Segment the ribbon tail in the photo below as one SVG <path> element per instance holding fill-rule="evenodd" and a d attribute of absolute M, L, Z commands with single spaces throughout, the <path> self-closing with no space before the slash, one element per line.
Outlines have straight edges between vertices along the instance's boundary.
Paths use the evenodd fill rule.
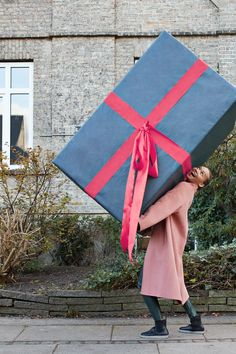
<path fill-rule="evenodd" d="M 130 216 L 130 225 L 128 243 L 128 253 L 130 261 L 132 261 L 132 253 L 134 246 L 136 237 L 137 229 L 138 222 L 142 205 L 145 190 L 148 174 L 148 164 L 147 164 L 144 169 L 138 172 L 136 180 L 133 198 L 133 201 Z"/>
<path fill-rule="evenodd" d="M 127 186 L 126 190 L 124 206 L 122 221 L 122 227 L 120 240 L 122 248 L 124 252 L 127 250 L 128 246 L 129 224 L 130 226 L 130 213 L 132 202 L 133 189 L 134 185 L 135 172 L 134 168 L 131 168 L 129 174 L 127 182 Z"/>
<path fill-rule="evenodd" d="M 120 241 L 122 248 L 124 252 L 127 250 L 128 246 L 129 231 L 130 225 L 130 215 L 132 204 L 135 179 L 135 152 L 137 148 L 138 135 L 135 140 L 134 145 L 131 161 L 130 168 L 126 185 L 123 214 L 122 221 L 122 227 Z"/>

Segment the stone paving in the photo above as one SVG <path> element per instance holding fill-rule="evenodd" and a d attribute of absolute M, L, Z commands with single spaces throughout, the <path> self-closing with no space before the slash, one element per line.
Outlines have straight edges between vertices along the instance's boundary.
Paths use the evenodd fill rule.
<path fill-rule="evenodd" d="M 187 317 L 183 316 L 172 317 L 168 318 L 168 327 L 170 334 L 169 339 L 156 341 L 143 339 L 139 338 L 139 333 L 152 327 L 152 319 L 134 318 L 73 319 L 52 318 L 46 319 L 34 318 L 36 319 L 13 317 L 0 317 L 0 354 L 94 354 L 103 354 L 107 353 L 112 354 L 142 354 L 200 354 L 236 354 L 236 315 L 230 315 L 224 316 L 203 316 L 203 320 L 206 330 L 205 335 L 189 334 L 182 334 L 177 331 L 179 326 L 188 323 Z"/>

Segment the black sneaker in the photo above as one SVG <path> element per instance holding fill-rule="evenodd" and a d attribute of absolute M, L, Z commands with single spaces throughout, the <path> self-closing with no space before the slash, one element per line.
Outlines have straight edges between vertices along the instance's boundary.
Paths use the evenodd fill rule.
<path fill-rule="evenodd" d="M 164 339 L 168 338 L 169 333 L 166 327 L 166 320 L 162 320 L 158 321 L 155 321 L 155 326 L 150 329 L 149 331 L 143 332 L 140 335 L 141 338 L 152 339 Z"/>
<path fill-rule="evenodd" d="M 179 328 L 179 332 L 184 333 L 189 333 L 202 334 L 206 331 L 205 330 L 201 322 L 201 318 L 200 315 L 196 315 L 196 316 L 191 318 L 190 321 L 191 323 L 187 326 L 181 327 Z"/>

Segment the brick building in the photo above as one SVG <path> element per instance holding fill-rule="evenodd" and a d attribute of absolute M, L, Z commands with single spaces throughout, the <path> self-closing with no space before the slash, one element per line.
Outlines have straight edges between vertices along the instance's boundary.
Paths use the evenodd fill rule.
<path fill-rule="evenodd" d="M 134 64 L 135 59 L 140 57 L 163 28 L 172 33 L 230 82 L 236 85 L 236 0 L 230 0 L 93 0 L 0 0 L 0 113 L 1 145 L 10 140 L 14 146 L 18 144 L 19 148 L 38 145 L 48 148 L 56 152 L 60 150 L 108 93 Z M 96 212 L 104 212 L 101 208 L 70 182 L 68 182 L 68 187 L 78 204 L 75 209 L 81 213 Z M 9 160 L 14 166 L 14 157 L 9 155 Z"/>

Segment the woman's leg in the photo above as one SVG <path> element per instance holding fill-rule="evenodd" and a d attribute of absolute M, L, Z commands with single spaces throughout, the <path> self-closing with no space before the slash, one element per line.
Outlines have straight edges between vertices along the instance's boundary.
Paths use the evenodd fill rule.
<path fill-rule="evenodd" d="M 139 335 L 143 338 L 152 339 L 167 338 L 169 333 L 166 327 L 166 320 L 162 320 L 161 311 L 159 303 L 157 297 L 144 295 L 143 296 L 144 301 L 148 308 L 150 313 L 152 316 L 155 322 L 155 326 L 148 331 L 142 333 Z M 142 269 L 139 275 L 138 282 L 138 288 L 141 289 L 142 281 L 143 269 Z"/>
<path fill-rule="evenodd" d="M 184 303 L 184 305 L 183 306 L 190 319 L 193 317 L 194 317 L 198 314 L 197 313 L 195 308 L 189 299 Z"/>
<path fill-rule="evenodd" d="M 148 308 L 150 313 L 152 316 L 156 324 L 156 321 L 160 321 L 162 319 L 160 306 L 157 298 L 152 296 L 143 295 L 143 297 L 144 301 Z"/>

